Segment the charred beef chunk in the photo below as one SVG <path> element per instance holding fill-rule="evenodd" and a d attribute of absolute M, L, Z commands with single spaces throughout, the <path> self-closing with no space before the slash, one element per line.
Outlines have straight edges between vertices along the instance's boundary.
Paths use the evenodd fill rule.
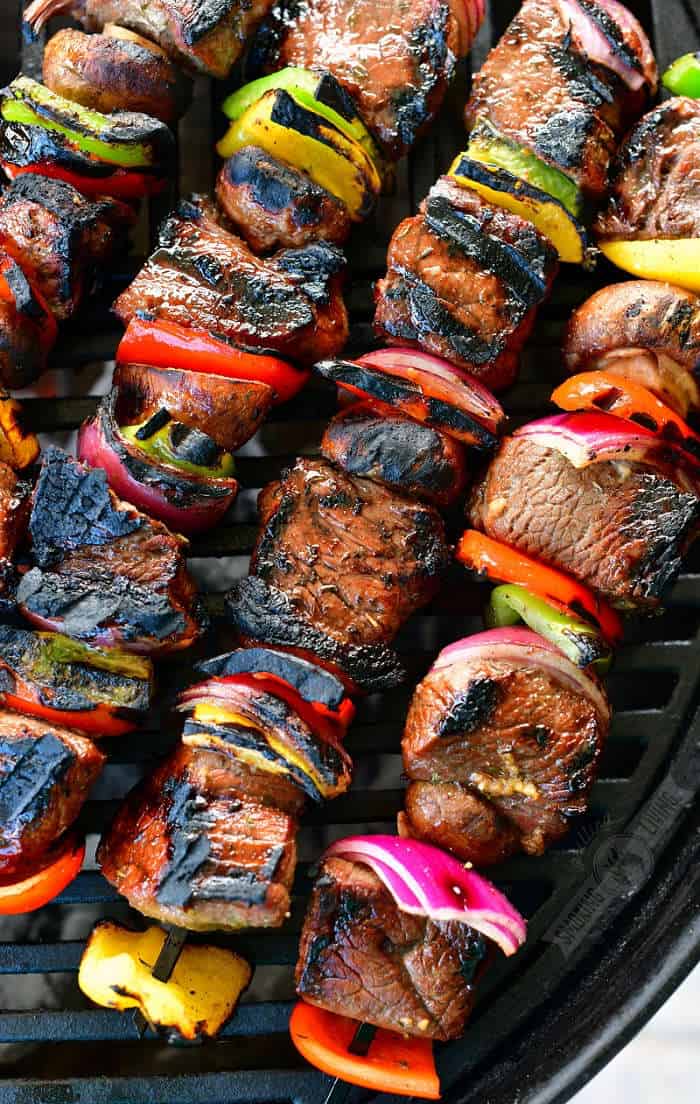
<path fill-rule="evenodd" d="M 503 660 L 472 659 L 430 672 L 415 691 L 408 713 L 402 745 L 404 769 L 410 781 L 405 813 L 400 816 L 400 831 L 447 847 L 463 859 L 479 865 L 494 862 L 519 849 L 537 855 L 566 832 L 572 815 L 584 811 L 609 726 L 610 711 L 601 688 L 599 705 L 536 663 L 523 669 Z"/>
<path fill-rule="evenodd" d="M 0 296 L 0 386 L 14 389 L 27 386 L 40 376 L 46 367 L 47 359 L 56 339 L 56 323 L 47 306 L 40 302 L 33 288 L 22 269 L 9 254 L 0 250 L 0 274 L 9 290 L 11 300 Z"/>
<path fill-rule="evenodd" d="M 326 859 L 315 884 L 302 931 L 296 973 L 296 990 L 305 1001 L 333 1012 L 404 1034 L 444 1041 L 461 1036 L 473 1005 L 475 986 L 488 953 L 482 935 L 460 922 L 435 922 L 401 912 L 379 878 L 366 866 L 337 858 Z"/>
<path fill-rule="evenodd" d="M 241 149 L 224 163 L 217 180 L 217 197 L 223 209 L 237 231 L 257 254 L 268 253 L 280 248 L 296 248 L 317 240 L 325 240 L 341 245 L 347 240 L 352 225 L 346 205 L 317 184 L 305 173 L 277 159 L 258 147 L 248 146 Z"/>
<path fill-rule="evenodd" d="M 600 238 L 617 239 L 700 238 L 700 101 L 687 98 L 675 98 L 665 102 L 646 115 L 632 130 L 621 147 L 612 167 L 609 203 L 596 221 L 595 230 Z"/>
<path fill-rule="evenodd" d="M 348 337 L 348 319 L 340 288 L 340 278 L 346 262 L 342 252 L 329 243 L 317 242 L 301 250 L 284 250 L 265 260 L 256 257 L 244 243 L 218 223 L 208 202 L 195 197 L 194 201 L 184 201 L 162 227 L 157 248 L 129 288 L 116 300 L 115 312 L 125 324 L 138 313 L 205 330 L 246 346 L 272 349 L 308 363 L 339 351 Z"/>
<path fill-rule="evenodd" d="M 590 369 L 603 369 L 636 381 L 649 388 L 684 417 L 700 408 L 700 298 L 689 291 L 661 282 L 646 280 L 631 280 L 601 289 L 575 311 L 568 325 L 563 346 L 565 368 L 572 374 Z"/>
<path fill-rule="evenodd" d="M 471 41 L 460 28 L 462 17 L 458 4 L 431 0 L 418 0 L 409 6 L 396 0 L 277 0 L 253 41 L 248 65 L 255 71 L 275 71 L 288 65 L 329 71 L 348 92 L 362 118 L 389 158 L 397 159 L 407 152 L 437 114 L 459 58 L 466 53 Z"/>
<path fill-rule="evenodd" d="M 28 274 L 58 320 L 65 320 L 77 310 L 84 293 L 91 291 L 102 266 L 107 262 L 125 232 L 134 222 L 133 211 L 124 204 L 109 199 L 90 201 L 70 184 L 34 173 L 25 173 L 10 184 L 0 198 L 0 247 L 17 261 Z"/>
<path fill-rule="evenodd" d="M 103 765 L 104 756 L 89 739 L 51 723 L 0 710 L 0 875 L 4 878 L 13 877 L 25 869 L 28 875 L 31 867 L 74 821 Z"/>
<path fill-rule="evenodd" d="M 10 559 L 26 531 L 30 512 L 31 494 L 31 484 L 20 478 L 9 465 L 0 461 L 0 560 Z"/>
<path fill-rule="evenodd" d="M 413 497 L 446 507 L 454 503 L 463 492 L 466 485 L 466 455 L 459 442 L 436 429 L 400 414 L 380 413 L 369 404 L 357 403 L 331 420 L 325 432 L 321 445 L 322 454 L 330 462 L 350 475 L 367 478 Z"/>
<path fill-rule="evenodd" d="M 198 637 L 204 627 L 194 584 L 187 572 L 184 559 L 184 540 L 117 498 L 109 489 L 104 471 L 86 467 L 55 447 L 44 452 L 42 468 L 34 495 L 29 527 L 35 565 L 20 581 L 17 597 L 21 610 L 33 623 L 93 644 L 116 644 L 136 652 L 162 652 L 186 647 Z"/>
<path fill-rule="evenodd" d="M 574 575 L 619 608 L 652 609 L 658 607 L 667 588 L 678 574 L 683 554 L 695 536 L 700 518 L 700 501 L 697 482 L 677 467 L 605 460 L 581 469 L 574 468 L 560 453 L 524 438 L 506 438 L 479 483 L 473 488 L 467 510 L 472 525 L 491 536 Z"/>
<path fill-rule="evenodd" d="M 223 755 L 181 746 L 128 795 L 101 842 L 97 857 L 106 878 L 144 915 L 193 930 L 235 930 L 245 927 L 280 926 L 289 912 L 291 887 L 296 863 L 296 820 L 273 803 L 249 796 L 245 775 L 238 774 L 235 761 Z"/>
<path fill-rule="evenodd" d="M 259 506 L 261 530 L 251 560 L 251 572 L 269 586 L 285 592 L 297 617 L 339 643 L 356 647 L 385 645 L 393 639 L 404 621 L 434 595 L 448 558 L 443 522 L 433 507 L 413 501 L 369 480 L 351 477 L 322 460 L 302 459 L 279 481 L 270 484 L 260 493 Z"/>
<path fill-rule="evenodd" d="M 520 351 L 531 330 L 538 306 L 546 299 L 558 269 L 556 249 L 530 223 L 514 214 L 487 204 L 473 190 L 464 188 L 448 178 L 440 178 L 421 207 L 421 213 L 400 223 L 389 245 L 387 275 L 376 285 L 375 333 L 389 343 L 419 347 L 466 369 L 495 390 L 508 386 L 517 374 Z"/>

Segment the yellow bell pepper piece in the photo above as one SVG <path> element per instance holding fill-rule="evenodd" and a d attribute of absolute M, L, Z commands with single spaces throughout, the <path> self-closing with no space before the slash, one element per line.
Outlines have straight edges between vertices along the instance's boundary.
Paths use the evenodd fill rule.
<path fill-rule="evenodd" d="M 21 407 L 18 401 L 5 392 L 0 390 L 0 459 L 16 470 L 22 470 L 34 462 L 38 457 L 40 450 L 39 442 L 35 435 L 24 430 L 21 423 Z"/>
<path fill-rule="evenodd" d="M 248 985 L 252 974 L 249 964 L 233 952 L 215 946 L 185 944 L 168 981 L 162 982 L 153 977 L 152 971 L 166 938 L 165 931 L 154 925 L 143 932 L 131 931 L 112 921 L 102 921 L 95 926 L 83 952 L 77 981 L 83 993 L 98 1005 L 123 1011 L 138 1008 L 153 1026 L 176 1030 L 186 1039 L 215 1036 L 233 1013 L 241 994 Z"/>
<path fill-rule="evenodd" d="M 700 292 L 700 237 L 677 239 L 625 240 L 599 242 L 600 249 L 609 260 L 618 267 L 641 278 L 665 281 L 695 292 Z"/>
<path fill-rule="evenodd" d="M 227 159 L 244 146 L 254 145 L 310 176 L 317 184 L 343 202 L 354 221 L 363 221 L 383 187 L 377 168 L 360 144 L 344 135 L 327 120 L 296 103 L 284 90 L 276 89 L 266 93 L 232 123 L 227 133 L 217 146 L 219 155 Z M 280 99 L 285 108 L 285 123 L 273 121 L 273 116 Z"/>

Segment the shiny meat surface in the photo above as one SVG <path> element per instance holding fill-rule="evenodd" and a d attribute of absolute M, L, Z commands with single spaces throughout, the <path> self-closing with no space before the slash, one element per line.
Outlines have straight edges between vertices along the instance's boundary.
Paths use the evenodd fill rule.
<path fill-rule="evenodd" d="M 318 242 L 299 250 L 282 250 L 268 259 L 258 259 L 242 241 L 219 224 L 210 203 L 197 197 L 192 201 L 184 201 L 161 228 L 158 246 L 132 284 L 117 299 L 114 310 L 125 324 L 138 313 L 205 330 L 246 346 L 274 349 L 306 363 L 337 353 L 347 341 L 348 317 L 338 283 L 346 262 L 342 252 L 329 243 Z"/>
<path fill-rule="evenodd" d="M 4 878 L 19 875 L 28 876 L 31 868 L 74 821 L 103 765 L 105 758 L 90 740 L 64 728 L 39 720 L 0 710 L 0 823 L 3 827 L 0 842 L 0 875 Z"/>
<path fill-rule="evenodd" d="M 375 333 L 389 343 L 417 346 L 466 369 L 495 390 L 508 386 L 517 374 L 520 351 L 531 330 L 538 306 L 546 299 L 558 269 L 556 251 L 528 221 L 483 201 L 476 193 L 442 177 L 432 189 L 419 214 L 400 223 L 389 245 L 387 275 L 376 285 Z"/>
<path fill-rule="evenodd" d="M 291 888 L 296 862 L 296 821 L 290 815 L 251 797 L 230 758 L 181 746 L 128 795 L 102 839 L 97 856 L 104 875 L 137 910 L 150 917 L 193 930 L 236 930 L 246 927 L 275 927 L 282 924 L 289 910 Z"/>
<path fill-rule="evenodd" d="M 18 544 L 25 534 L 29 517 L 31 489 L 30 483 L 20 479 L 9 465 L 0 461 L 0 560 L 11 558 Z"/>
<path fill-rule="evenodd" d="M 596 220 L 595 229 L 598 237 L 616 239 L 700 238 L 700 101 L 687 98 L 675 98 L 667 101 L 647 114 L 632 130 L 621 147 L 612 167 L 609 203 Z"/>
<path fill-rule="evenodd" d="M 56 332 L 55 322 L 47 307 L 42 306 L 21 267 L 4 251 L 0 248 L 0 264 L 3 270 L 2 275 L 9 291 L 10 300 L 0 296 L 0 388 L 21 388 L 30 384 L 45 370 L 48 356 L 55 342 Z"/>
<path fill-rule="evenodd" d="M 509 661 L 474 658 L 429 673 L 416 689 L 408 713 L 402 745 L 404 770 L 410 781 L 405 814 L 400 821 L 401 830 L 449 848 L 462 859 L 479 865 L 498 861 L 517 849 L 538 855 L 568 830 L 570 817 L 585 810 L 609 724 L 609 708 L 599 712 L 589 699 L 535 663 L 522 668 Z"/>
<path fill-rule="evenodd" d="M 493 537 L 574 575 L 619 608 L 653 609 L 659 606 L 667 589 L 677 575 L 685 552 L 696 535 L 700 516 L 698 485 L 681 469 L 659 463 L 654 467 L 636 462 L 604 461 L 576 470 L 563 455 L 525 438 L 506 438 L 479 483 L 473 488 L 467 509 L 471 525 Z"/>
<path fill-rule="evenodd" d="M 398 158 L 408 151 L 438 112 L 459 58 L 467 52 L 472 39 L 463 33 L 463 15 L 457 0 L 414 0 L 413 4 L 402 0 L 278 0 L 256 34 L 252 47 L 250 65 L 255 70 L 274 71 L 289 65 L 328 70 L 351 95 L 361 117 L 390 158 Z"/>
<path fill-rule="evenodd" d="M 280 248 L 298 248 L 316 240 L 325 240 L 341 245 L 347 240 L 352 225 L 345 205 L 298 169 L 274 158 L 258 147 L 248 146 L 241 149 L 223 164 L 217 180 L 217 198 L 234 227 L 256 253 L 268 253 Z"/>
<path fill-rule="evenodd" d="M 314 886 L 302 932 L 296 974 L 297 991 L 304 1000 L 333 1012 L 412 1036 L 445 1040 L 461 1036 L 473 1005 L 475 986 L 487 955 L 485 940 L 469 926 L 454 922 L 435 922 L 401 912 L 377 876 L 365 866 L 336 858 L 326 859 Z"/>

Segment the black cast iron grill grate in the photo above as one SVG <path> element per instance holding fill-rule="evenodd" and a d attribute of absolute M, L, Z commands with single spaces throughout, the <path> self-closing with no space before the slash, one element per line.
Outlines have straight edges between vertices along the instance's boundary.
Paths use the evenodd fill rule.
<path fill-rule="evenodd" d="M 541 858 L 515 858 L 498 868 L 497 880 L 530 919 L 530 941 L 514 962 L 501 962 L 486 978 L 465 1040 L 440 1049 L 439 1065 L 449 1100 L 503 1102 L 565 1101 L 644 1022 L 700 956 L 698 870 L 700 819 L 691 806 L 700 786 L 700 556 L 697 552 L 674 589 L 664 615 L 630 627 L 609 682 L 616 717 L 589 812 L 560 845 Z M 150 1034 L 140 1039 L 133 1017 L 91 1007 L 78 990 L 76 975 L 84 940 L 96 918 L 111 917 L 143 924 L 90 863 L 56 903 L 31 917 L 0 921 L 0 1104 L 184 1104 L 279 1101 L 322 1102 L 330 1080 L 310 1070 L 295 1053 L 285 1032 L 293 995 L 292 968 L 313 863 L 327 842 L 356 830 L 392 831 L 402 795 L 399 739 L 411 685 L 407 689 L 362 702 L 347 745 L 358 766 L 352 792 L 305 818 L 292 918 L 283 930 L 214 939 L 242 951 L 257 967 L 252 987 L 219 1041 L 202 1046 L 173 1046 Z M 254 533 L 256 492 L 299 452 L 313 452 L 335 403 L 331 390 L 317 384 L 274 416 L 242 453 L 238 467 L 244 489 L 229 523 L 193 544 L 190 564 L 214 617 L 214 628 L 199 652 L 213 655 L 231 642 L 220 616 L 224 591 L 245 571 Z M 111 300 L 135 269 L 148 244 L 148 219 L 136 234 L 134 257 L 65 333 L 48 377 L 26 399 L 27 420 L 45 437 L 71 445 L 73 432 L 107 388 L 119 330 L 107 311 Z M 399 220 L 411 212 L 463 143 L 460 113 L 467 86 L 451 91 L 440 125 L 399 170 L 396 192 L 355 236 L 351 247 L 353 344 L 361 348 L 370 341 L 371 283 L 383 271 L 388 238 Z M 189 677 L 189 656 L 160 665 L 161 695 L 147 732 L 114 741 L 107 766 L 82 819 L 92 846 L 122 795 L 177 740 L 177 730 L 168 706 Z M 558 344 L 564 319 L 596 286 L 619 277 L 603 265 L 595 279 L 565 268 L 527 351 L 520 381 L 505 400 L 515 422 L 543 413 L 558 371 Z M 399 642 L 413 679 L 420 677 L 442 645 L 479 628 L 482 593 L 456 569 L 433 606 L 413 618 Z M 219 133 L 222 87 L 199 81 L 192 110 L 179 128 L 180 191 L 211 190 L 214 172 L 213 136 Z M 660 64 L 700 44 L 700 20 L 693 0 L 642 0 L 631 5 L 653 35 Z M 5 0 L 0 39 L 0 63 L 4 80 L 40 65 L 41 47 L 20 44 L 17 0 Z M 515 0 L 492 0 L 490 14 L 471 61 L 478 65 L 517 7 Z M 165 211 L 162 205 L 150 211 L 151 227 Z"/>

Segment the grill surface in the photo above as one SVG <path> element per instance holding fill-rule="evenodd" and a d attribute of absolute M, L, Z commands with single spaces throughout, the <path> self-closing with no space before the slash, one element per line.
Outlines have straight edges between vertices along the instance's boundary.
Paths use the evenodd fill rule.
<path fill-rule="evenodd" d="M 561 844 L 541 858 L 514 858 L 497 869 L 497 880 L 530 920 L 530 938 L 515 962 L 500 962 L 486 978 L 465 1040 L 440 1049 L 438 1061 L 450 1101 L 565 1101 L 649 1016 L 700 957 L 698 871 L 700 819 L 691 807 L 700 785 L 700 554 L 696 554 L 674 590 L 664 615 L 631 625 L 608 683 L 616 716 L 589 812 Z M 411 685 L 405 689 L 362 702 L 347 745 L 358 766 L 352 791 L 304 820 L 292 918 L 284 929 L 219 940 L 243 952 L 257 966 L 253 985 L 219 1041 L 203 1046 L 172 1046 L 151 1034 L 139 1039 L 133 1017 L 94 1008 L 82 997 L 75 978 L 84 940 L 95 920 L 105 916 L 142 924 L 90 863 L 56 903 L 29 918 L 3 918 L 0 931 L 0 1104 L 147 1102 L 182 1104 L 293 1100 L 305 1104 L 323 1101 L 330 1081 L 306 1067 L 286 1038 L 297 938 L 314 861 L 328 842 L 355 830 L 392 831 L 402 795 L 399 740 Z M 313 453 L 334 406 L 333 394 L 318 383 L 274 416 L 241 453 L 239 469 L 243 490 L 229 523 L 192 544 L 190 564 L 214 616 L 214 628 L 198 653 L 211 655 L 231 642 L 220 616 L 223 592 L 245 572 L 254 532 L 256 492 L 297 453 Z M 26 399 L 28 422 L 45 439 L 72 446 L 76 428 L 108 387 L 119 329 L 109 315 L 109 303 L 136 268 L 164 206 L 160 204 L 138 228 L 133 259 L 64 335 L 49 374 Z M 370 343 L 371 283 L 382 272 L 390 231 L 411 212 L 463 142 L 460 114 L 466 83 L 453 89 L 440 124 L 399 171 L 396 191 L 351 243 L 353 345 Z M 107 766 L 83 817 L 91 848 L 122 795 L 178 738 L 169 705 L 187 681 L 192 655 L 159 666 L 161 694 L 146 733 L 115 740 Z M 574 305 L 618 274 L 602 265 L 595 279 L 565 268 L 528 348 L 520 380 L 504 401 L 515 423 L 542 413 L 557 375 L 561 327 Z M 421 676 L 442 645 L 479 628 L 483 593 L 456 570 L 435 604 L 411 621 L 399 642 L 413 680 Z M 215 166 L 212 142 L 220 128 L 217 107 L 225 89 L 200 80 L 192 110 L 180 126 L 181 191 L 211 189 Z M 700 23 L 693 0 L 645 0 L 631 5 L 652 33 L 661 67 L 686 50 L 700 47 Z M 20 47 L 17 2 L 5 0 L 0 55 L 3 79 L 39 66 L 42 46 Z M 496 0 L 471 58 L 475 68 L 514 12 L 517 3 Z"/>

